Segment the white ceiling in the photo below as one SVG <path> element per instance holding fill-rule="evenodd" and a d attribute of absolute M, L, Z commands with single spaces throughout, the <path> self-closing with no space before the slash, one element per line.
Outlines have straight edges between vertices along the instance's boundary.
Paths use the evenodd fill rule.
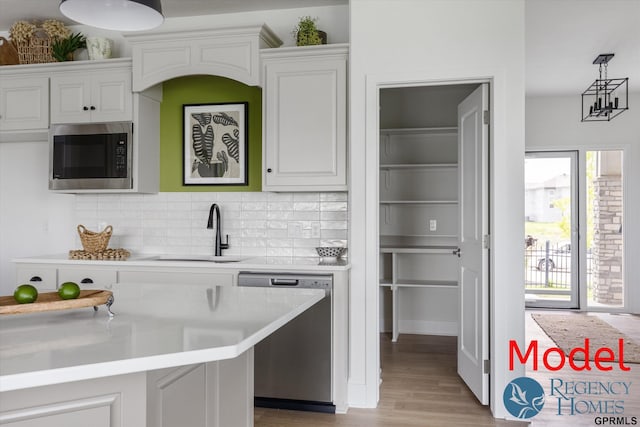
<path fill-rule="evenodd" d="M 528 95 L 565 94 L 578 94 L 585 90 L 598 76 L 598 66 L 591 63 L 601 53 L 614 53 L 615 57 L 608 64 L 608 76 L 612 78 L 629 77 L 629 91 L 640 91 L 640 0 L 525 0 L 525 32 L 526 90 Z"/>
<path fill-rule="evenodd" d="M 347 5 L 349 0 L 161 0 L 164 15 L 169 18 L 242 12 L 264 10 L 297 8 L 338 5 Z M 68 24 L 75 24 L 59 12 L 58 7 L 60 0 L 0 0 L 0 29 L 7 29 L 17 20 L 33 20 L 58 19 Z"/>
<path fill-rule="evenodd" d="M 598 67 L 591 64 L 599 53 L 616 53 L 609 65 L 609 77 L 630 77 L 629 91 L 640 91 L 640 0 L 525 0 L 525 34 L 526 88 L 528 95 L 567 94 L 579 94 L 597 77 Z M 213 14 L 241 12 L 255 10 L 282 9 L 347 4 L 349 0 L 162 0 L 164 13 L 168 18 Z M 0 29 L 8 29 L 13 22 L 20 19 L 35 19 L 56 18 L 72 24 L 58 12 L 59 0 L 0 0 Z"/>

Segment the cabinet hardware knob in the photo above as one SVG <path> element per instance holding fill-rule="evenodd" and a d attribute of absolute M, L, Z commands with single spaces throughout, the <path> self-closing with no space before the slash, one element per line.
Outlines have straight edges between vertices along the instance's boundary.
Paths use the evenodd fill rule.
<path fill-rule="evenodd" d="M 43 281 L 41 277 L 37 276 L 34 276 L 29 279 L 30 282 L 41 282 Z"/>
<path fill-rule="evenodd" d="M 83 110 L 86 111 L 90 110 L 89 109 L 87 106 L 83 106 Z"/>
<path fill-rule="evenodd" d="M 267 170 L 268 173 L 271 173 L 272 171 L 271 167 L 270 169 L 269 167 Z"/>
<path fill-rule="evenodd" d="M 460 259 L 461 255 L 461 250 L 460 248 L 456 248 L 456 249 L 452 251 L 453 256 L 454 255 L 457 255 Z"/>
<path fill-rule="evenodd" d="M 92 110 L 96 110 L 96 107 L 95 106 L 91 106 L 90 109 L 90 110 L 94 111 Z"/>
<path fill-rule="evenodd" d="M 81 280 L 81 283 L 84 284 L 90 284 L 94 283 L 92 279 L 90 278 L 85 278 Z"/>

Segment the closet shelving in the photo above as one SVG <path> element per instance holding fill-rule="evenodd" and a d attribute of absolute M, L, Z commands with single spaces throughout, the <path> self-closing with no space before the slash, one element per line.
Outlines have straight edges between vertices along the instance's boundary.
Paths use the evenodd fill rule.
<path fill-rule="evenodd" d="M 457 127 L 440 127 L 436 128 L 409 128 L 381 129 L 380 134 L 380 192 L 379 196 L 380 212 L 380 253 L 381 259 L 380 286 L 392 289 L 392 307 L 393 341 L 397 340 L 399 333 L 399 292 L 404 288 L 442 288 L 455 289 L 457 285 L 456 255 L 458 230 L 458 196 Z"/>

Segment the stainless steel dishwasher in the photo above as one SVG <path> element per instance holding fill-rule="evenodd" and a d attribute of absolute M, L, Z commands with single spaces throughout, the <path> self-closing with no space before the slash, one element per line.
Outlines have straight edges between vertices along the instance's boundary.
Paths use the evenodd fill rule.
<path fill-rule="evenodd" d="M 331 294 L 334 277 L 330 274 L 304 274 L 239 272 L 238 286 L 285 288 L 306 288 L 325 289 L 326 297 L 255 346 L 254 351 L 254 384 L 255 406 L 335 413 L 335 407 L 332 402 L 332 314 Z"/>

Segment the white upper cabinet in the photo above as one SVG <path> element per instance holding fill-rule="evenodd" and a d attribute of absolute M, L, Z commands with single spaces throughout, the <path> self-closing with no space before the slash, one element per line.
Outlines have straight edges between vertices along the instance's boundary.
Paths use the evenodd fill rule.
<path fill-rule="evenodd" d="M 51 123 L 75 123 L 98 122 L 131 121 L 133 117 L 132 110 L 131 69 L 128 67 L 124 69 L 98 70 L 91 72 L 74 72 L 51 76 Z"/>
<path fill-rule="evenodd" d="M 263 73 L 263 191 L 347 191 L 346 148 L 346 86 L 348 45 L 326 45 L 320 46 L 271 49 L 262 51 Z"/>
<path fill-rule="evenodd" d="M 49 79 L 45 76 L 17 77 L 1 76 L 0 81 L 0 131 L 31 130 L 46 130 L 49 126 Z"/>
<path fill-rule="evenodd" d="M 255 87 L 260 84 L 259 54 L 260 49 L 278 47 L 283 43 L 268 26 L 264 25 L 257 26 L 171 31 L 130 33 L 123 35 L 131 46 L 133 61 L 133 90 L 139 92 L 169 79 L 191 75 L 215 75 L 229 78 Z"/>

